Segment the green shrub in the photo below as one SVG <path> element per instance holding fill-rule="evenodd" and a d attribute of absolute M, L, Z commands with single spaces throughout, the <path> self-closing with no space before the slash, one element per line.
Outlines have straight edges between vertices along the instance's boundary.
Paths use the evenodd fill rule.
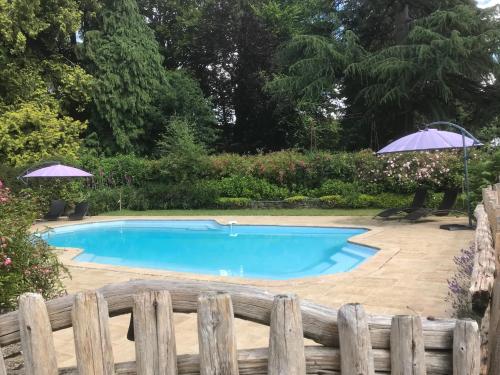
<path fill-rule="evenodd" d="M 218 197 L 220 196 L 218 186 L 212 181 L 207 180 L 189 184 L 170 185 L 165 186 L 164 205 L 162 208 L 183 208 L 187 209 L 196 208 L 210 208 L 215 206 Z"/>
<path fill-rule="evenodd" d="M 96 189 L 91 191 L 88 196 L 89 207 L 89 211 L 90 215 L 95 215 L 106 212 L 118 210 L 120 206 L 119 202 L 121 197 L 122 189 L 117 189 L 103 188 L 101 189 Z"/>
<path fill-rule="evenodd" d="M 356 197 L 355 202 L 356 203 L 352 205 L 352 207 L 357 208 L 362 208 L 373 207 L 374 205 L 374 197 L 370 195 L 366 194 L 360 194 Z"/>
<path fill-rule="evenodd" d="M 179 118 L 174 118 L 169 124 L 157 145 L 161 157 L 159 165 L 159 169 L 161 176 L 171 183 L 179 184 L 182 183 L 191 183 L 206 175 L 206 171 L 210 164 L 208 158 L 208 154 L 204 146 L 197 141 L 193 127 L 187 120 Z"/>
<path fill-rule="evenodd" d="M 17 298 L 20 294 L 28 292 L 40 293 L 44 298 L 49 299 L 62 294 L 64 290 L 61 278 L 67 275 L 67 271 L 56 255 L 50 248 L 47 243 L 40 238 L 33 235 L 29 230 L 34 220 L 39 214 L 36 202 L 28 195 L 16 196 L 5 189 L 0 182 L 0 291 L 0 312 L 14 308 L 17 303 Z"/>
<path fill-rule="evenodd" d="M 119 155 L 111 157 L 98 157 L 86 155 L 80 159 L 80 166 L 94 175 L 93 180 L 94 187 L 99 189 L 106 187 L 135 186 L 139 187 L 148 182 L 159 178 L 159 161 L 155 160 L 151 160 L 133 155 Z"/>
<path fill-rule="evenodd" d="M 234 176 L 248 176 L 252 175 L 253 163 L 253 157 L 227 153 L 225 153 L 218 155 L 214 155 L 209 157 L 210 164 L 209 171 L 207 171 L 210 178 L 218 178 Z"/>
<path fill-rule="evenodd" d="M 326 195 L 328 196 L 323 196 L 319 198 L 320 207 L 327 208 L 334 208 L 339 207 L 342 201 L 342 197 L 339 195 Z"/>
<path fill-rule="evenodd" d="M 238 197 L 249 198 L 255 200 L 281 200 L 289 195 L 288 189 L 274 185 L 263 179 L 247 176 L 229 176 L 213 182 L 216 185 L 219 192 L 220 196 L 237 198 Z"/>
<path fill-rule="evenodd" d="M 313 198 L 328 196 L 338 196 L 333 204 L 337 207 L 392 207 L 408 205 L 418 182 L 438 190 L 461 182 L 461 163 L 457 153 L 417 153 L 379 157 L 369 150 L 352 153 L 341 152 L 337 153 L 320 152 L 302 153 L 291 150 L 259 155 L 245 155 L 225 154 L 208 156 L 204 150 L 194 143 L 183 127 L 178 124 L 180 133 L 164 139 L 163 149 L 164 155 L 160 160 L 152 160 L 130 155 L 121 155 L 109 157 L 82 156 L 78 165 L 95 174 L 91 184 L 83 180 L 53 180 L 30 182 L 28 188 L 14 178 L 22 172 L 22 168 L 0 166 L 0 176 L 8 178 L 17 192 L 25 188 L 45 209 L 52 199 L 63 198 L 71 205 L 86 198 L 90 201 L 92 214 L 118 209 L 120 197 L 123 208 L 138 210 L 176 208 L 203 208 L 216 207 L 218 197 L 247 198 L 256 201 L 278 201 L 295 196 L 307 196 Z M 473 151 L 471 162 L 471 180 L 474 198 L 480 199 L 480 187 L 495 180 L 499 169 L 500 152 L 490 151 Z M 437 206 L 441 197 L 429 198 L 429 207 Z M 432 171 L 424 170 L 426 163 L 431 163 Z M 180 147 L 176 139 L 182 139 L 186 147 Z M 320 202 L 320 206 L 328 205 Z"/>
<path fill-rule="evenodd" d="M 284 199 L 284 202 L 294 204 L 304 203 L 308 201 L 310 199 L 306 196 L 300 195 L 295 195 L 297 196 L 292 196 Z"/>
<path fill-rule="evenodd" d="M 440 192 L 429 192 L 426 200 L 425 205 L 430 208 L 437 208 L 441 202 L 443 198 L 444 193 Z"/>
<path fill-rule="evenodd" d="M 217 206 L 221 208 L 227 209 L 234 208 L 246 208 L 251 206 L 252 200 L 248 198 L 242 198 L 226 197 L 222 197 L 217 199 Z"/>
<path fill-rule="evenodd" d="M 318 197 L 332 195 L 348 196 L 349 195 L 357 195 L 359 192 L 359 188 L 357 184 L 352 182 L 345 182 L 341 180 L 326 180 L 318 189 L 314 189 L 311 193 Z"/>
<path fill-rule="evenodd" d="M 373 196 L 372 199 L 372 207 L 379 208 L 393 208 L 391 207 L 399 208 L 410 207 L 413 197 L 414 196 L 408 195 L 389 193 L 380 193 Z"/>

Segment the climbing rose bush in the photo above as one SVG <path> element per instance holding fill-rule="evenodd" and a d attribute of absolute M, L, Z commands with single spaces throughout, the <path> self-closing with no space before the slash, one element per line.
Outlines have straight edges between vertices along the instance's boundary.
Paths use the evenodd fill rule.
<path fill-rule="evenodd" d="M 430 152 L 395 153 L 378 156 L 378 161 L 361 165 L 358 170 L 359 178 L 372 183 L 379 183 L 384 182 L 389 185 L 405 187 L 409 190 L 413 189 L 417 186 L 427 186 L 432 189 L 440 189 L 461 186 L 462 182 L 463 167 L 460 153 L 456 151 L 440 151 Z"/>
<path fill-rule="evenodd" d="M 28 231 L 38 215 L 37 205 L 33 198 L 27 195 L 23 196 L 16 196 L 0 181 L 0 309 L 0 313 L 15 308 L 17 303 L 17 299 L 20 294 L 27 292 L 33 292 L 41 294 L 44 298 L 49 299 L 60 295 L 64 293 L 62 278 L 68 275 L 66 269 L 45 241 Z"/>

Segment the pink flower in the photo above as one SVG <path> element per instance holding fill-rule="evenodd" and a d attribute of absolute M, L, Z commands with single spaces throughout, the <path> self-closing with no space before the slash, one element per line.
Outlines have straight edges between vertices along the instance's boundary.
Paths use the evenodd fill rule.
<path fill-rule="evenodd" d="M 11 265 L 12 263 L 12 262 L 11 258 L 7 257 L 4 261 L 4 265 L 7 266 Z"/>

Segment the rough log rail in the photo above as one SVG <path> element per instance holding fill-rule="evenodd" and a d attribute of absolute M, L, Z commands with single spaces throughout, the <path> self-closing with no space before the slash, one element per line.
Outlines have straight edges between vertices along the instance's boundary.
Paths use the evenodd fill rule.
<path fill-rule="evenodd" d="M 477 220 L 477 226 L 474 240 L 476 252 L 473 267 L 470 290 L 473 310 L 482 317 L 481 328 L 481 374 L 495 375 L 500 374 L 500 281 L 499 277 L 500 265 L 500 183 L 483 189 L 482 193 L 483 203 L 477 206 L 475 213 Z"/>
<path fill-rule="evenodd" d="M 302 302 L 294 295 L 285 294 L 273 295 L 254 288 L 223 284 L 172 282 L 134 282 L 111 285 L 100 290 L 81 293 L 45 303 L 39 295 L 28 294 L 21 297 L 20 311 L 9 315 L 3 327 L 10 327 L 9 340 L 13 341 L 19 332 L 25 358 L 27 375 L 53 375 L 57 373 L 87 375 L 137 374 L 166 375 L 251 375 L 266 374 L 279 375 L 332 374 L 355 375 L 388 374 L 479 374 L 479 335 L 477 323 L 471 321 L 453 320 L 422 322 L 420 317 L 413 316 L 383 317 L 368 317 L 360 304 L 343 305 L 338 311 L 308 302 Z M 114 363 L 108 323 L 110 311 L 116 314 L 128 312 L 132 306 L 134 310 L 136 362 Z M 176 356 L 173 311 L 198 313 L 199 355 L 186 355 Z M 270 326 L 269 348 L 237 350 L 233 320 L 235 316 Z M 74 331 L 77 367 L 58 370 L 52 338 L 52 330 L 72 325 Z M 305 347 L 303 339 L 307 335 L 329 345 Z"/>
<path fill-rule="evenodd" d="M 477 220 L 477 224 L 475 232 L 473 245 L 475 252 L 473 265 L 473 269 L 471 277 L 471 285 L 470 289 L 472 305 L 473 309 L 480 315 L 484 315 L 486 309 L 489 303 L 493 286 L 495 274 L 495 251 L 488 216 L 483 205 L 479 204 L 476 208 L 474 214 Z"/>
<path fill-rule="evenodd" d="M 488 187 L 483 189 L 482 193 L 483 203 L 484 209 L 488 217 L 495 252 L 496 256 L 495 255 L 496 270 L 500 270 L 500 201 L 500 184 L 497 184 L 492 187 Z"/>
<path fill-rule="evenodd" d="M 97 290 L 102 294 L 108 305 L 110 317 L 121 315 L 132 311 L 134 294 L 147 290 L 156 291 L 169 290 L 172 301 L 173 311 L 177 313 L 197 313 L 198 294 L 212 291 L 226 292 L 231 296 L 235 317 L 269 326 L 271 309 L 275 295 L 257 288 L 226 283 L 186 281 L 154 280 L 136 280 L 122 283 L 111 284 Z M 304 337 L 311 339 L 319 344 L 332 347 L 338 347 L 339 339 L 337 321 L 337 310 L 307 301 L 301 301 L 301 309 Z M 424 319 L 422 323 L 424 343 L 426 350 L 451 348 L 455 320 L 451 319 L 428 320 Z M 69 295 L 46 302 L 50 320 L 53 331 L 71 327 L 71 309 L 73 304 L 74 296 Z M 389 349 L 389 343 L 391 322 L 392 316 L 369 316 L 368 321 L 373 348 Z M 19 326 L 16 312 L 0 315 L 0 346 L 20 341 Z"/>

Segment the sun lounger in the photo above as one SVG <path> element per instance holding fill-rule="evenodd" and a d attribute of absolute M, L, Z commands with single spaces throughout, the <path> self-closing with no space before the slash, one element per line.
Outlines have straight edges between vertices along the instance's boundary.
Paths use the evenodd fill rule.
<path fill-rule="evenodd" d="M 445 192 L 442 200 L 437 209 L 433 209 L 421 208 L 414 211 L 403 217 L 403 220 L 407 220 L 413 222 L 427 216 L 446 216 L 453 212 L 460 212 L 453 209 L 458 195 L 458 189 L 449 189 L 445 191 Z"/>
<path fill-rule="evenodd" d="M 84 216 L 88 213 L 89 206 L 88 202 L 79 202 L 75 207 L 75 208 L 74 212 L 69 215 L 68 218 L 70 220 L 82 220 Z"/>
<path fill-rule="evenodd" d="M 393 216 L 397 216 L 406 213 L 410 213 L 424 207 L 425 202 L 427 195 L 427 189 L 423 188 L 418 188 L 415 193 L 413 200 L 410 206 L 405 208 L 389 208 L 377 214 L 374 218 L 378 217 L 383 218 L 389 218 Z"/>
<path fill-rule="evenodd" d="M 53 200 L 51 203 L 49 211 L 45 214 L 43 218 L 46 220 L 54 221 L 58 219 L 64 212 L 65 206 L 65 202 L 62 200 Z"/>

